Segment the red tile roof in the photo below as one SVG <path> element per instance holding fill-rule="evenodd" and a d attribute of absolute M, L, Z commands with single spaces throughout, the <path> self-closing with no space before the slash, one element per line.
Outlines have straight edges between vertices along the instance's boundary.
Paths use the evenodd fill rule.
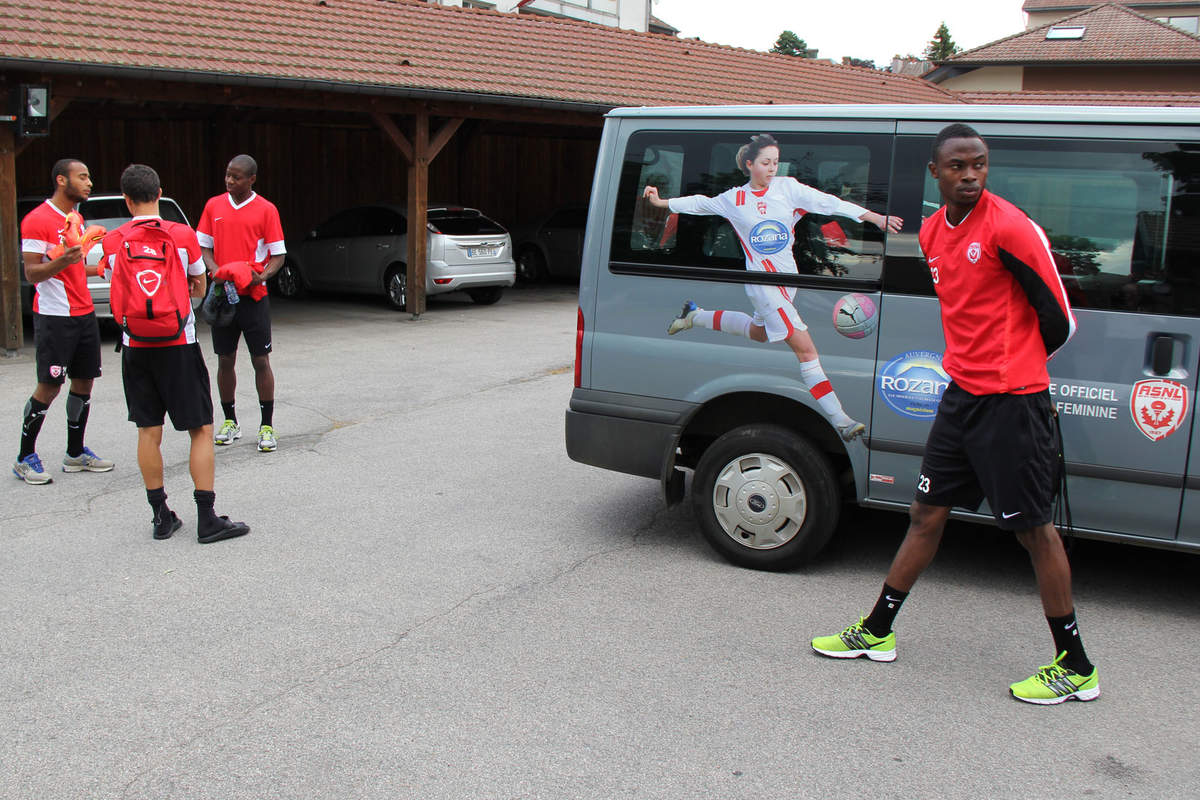
<path fill-rule="evenodd" d="M 1172 92 L 1092 92 L 1070 91 L 1021 91 L 1017 92 L 981 91 L 966 91 L 959 94 L 963 99 L 973 104 L 1022 105 L 1118 106 L 1171 107 L 1200 107 L 1200 91 L 1194 93 Z"/>
<path fill-rule="evenodd" d="M 83 65 L 116 75 L 125 67 L 187 73 L 188 80 L 277 80 L 369 92 L 374 87 L 577 103 L 597 106 L 762 103 L 957 103 L 955 94 L 920 79 L 659 35 L 635 32 L 570 20 L 432 5 L 420 0 L 179 0 L 0 0 L 0 65 Z"/>
<path fill-rule="evenodd" d="M 1083 63 L 1127 63 L 1200 62 L 1200 38 L 1171 26 L 1146 17 L 1116 3 L 1105 3 L 1045 25 L 955 55 L 945 62 L 946 67 L 993 64 Z M 1053 26 L 1082 26 L 1086 29 L 1082 39 L 1046 39 L 1046 31 Z"/>
<path fill-rule="evenodd" d="M 1095 4 L 1084 0 L 1026 0 L 1022 9 L 1025 13 L 1058 10 L 1082 10 L 1090 7 Z M 1137 9 L 1145 7 L 1149 8 L 1158 7 L 1185 6 L 1189 4 L 1188 0 L 1133 0 L 1120 4 L 1128 7 Z"/>

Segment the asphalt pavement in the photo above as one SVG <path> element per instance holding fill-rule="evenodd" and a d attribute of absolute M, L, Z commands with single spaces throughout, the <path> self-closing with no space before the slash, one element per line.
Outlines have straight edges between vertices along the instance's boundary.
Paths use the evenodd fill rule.
<path fill-rule="evenodd" d="M 494 307 L 473 306 L 466 298 L 435 299 L 418 322 L 367 299 L 316 298 L 275 304 L 278 453 L 256 453 L 257 409 L 249 360 L 241 353 L 238 405 L 244 439 L 217 452 L 217 511 L 250 523 L 250 536 L 209 546 L 196 543 L 185 434 L 166 431 L 167 493 L 186 526 L 169 541 L 154 541 L 110 332 L 90 414 L 88 445 L 118 465 L 108 474 L 62 474 L 48 487 L 0 481 L 0 797 L 9 798 L 897 798 L 1191 798 L 1200 784 L 1200 693 L 1196 663 L 1200 557 L 1081 541 L 1072 554 L 1081 631 L 1101 674 L 1101 699 L 1045 709 L 1015 702 L 1006 688 L 1054 655 L 1027 558 L 1011 538 L 988 528 L 957 525 L 901 612 L 896 663 L 832 662 L 809 652 L 809 637 L 837 631 L 870 609 L 905 524 L 899 516 L 850 510 L 834 542 L 812 565 L 787 575 L 740 570 L 720 560 L 700 538 L 689 505 L 665 509 L 656 482 L 573 464 L 563 452 L 563 414 L 571 392 L 576 300 L 572 286 L 509 291 Z M 15 459 L 21 409 L 34 384 L 31 346 L 16 359 L 0 359 L 0 412 Z M 56 471 L 66 443 L 62 398 L 45 420 L 38 451 Z M 211 372 L 216 363 L 200 325 Z"/>

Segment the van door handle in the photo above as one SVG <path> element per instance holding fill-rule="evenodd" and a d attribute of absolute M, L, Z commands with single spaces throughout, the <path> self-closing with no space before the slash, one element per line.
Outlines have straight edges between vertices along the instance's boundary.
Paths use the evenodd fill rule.
<path fill-rule="evenodd" d="M 1172 370 L 1174 359 L 1175 339 L 1171 335 L 1153 335 L 1150 350 L 1150 369 L 1154 375 L 1166 375 Z"/>

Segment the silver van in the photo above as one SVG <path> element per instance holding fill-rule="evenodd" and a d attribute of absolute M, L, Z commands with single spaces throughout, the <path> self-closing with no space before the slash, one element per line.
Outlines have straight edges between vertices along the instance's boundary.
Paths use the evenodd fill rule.
<path fill-rule="evenodd" d="M 794 568 L 816 553 L 835 531 L 843 502 L 905 512 L 912 499 L 926 438 L 948 376 L 941 367 L 943 340 L 938 302 L 916 238 L 922 221 L 941 205 L 938 189 L 926 168 L 934 135 L 949 122 L 969 123 L 987 139 L 991 150 L 988 189 L 1019 206 L 1045 230 L 1079 325 L 1076 337 L 1050 362 L 1051 394 L 1062 420 L 1070 504 L 1076 535 L 1182 550 L 1200 550 L 1200 432 L 1193 409 L 1200 366 L 1200 109 L 940 106 L 794 106 L 617 109 L 606 118 L 588 218 L 580 286 L 574 389 L 566 416 L 566 447 L 572 460 L 661 481 L 667 503 L 682 501 L 688 474 L 698 522 L 709 542 L 734 564 L 765 569 Z M 673 215 L 648 205 L 642 193 L 653 184 L 664 197 L 715 195 L 746 182 L 734 167 L 737 148 L 759 133 L 771 133 L 780 143 L 779 174 L 873 211 L 903 217 L 903 230 L 890 235 L 858 221 L 807 214 L 795 223 L 793 251 L 799 275 L 748 273 L 734 230 L 721 216 Z M 867 424 L 867 436 L 843 443 L 801 380 L 790 348 L 697 328 L 669 337 L 666 327 L 688 299 L 705 308 L 751 311 L 744 288 L 749 283 L 788 287 L 848 415 Z M 957 518 L 991 522 L 986 505 L 979 513 L 955 512 Z"/>

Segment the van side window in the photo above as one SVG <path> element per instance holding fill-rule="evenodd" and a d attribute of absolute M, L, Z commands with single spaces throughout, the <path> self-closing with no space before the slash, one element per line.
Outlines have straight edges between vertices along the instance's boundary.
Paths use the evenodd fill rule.
<path fill-rule="evenodd" d="M 1200 316 L 1200 143 L 1168 144 L 1158 141 L 1026 140 L 991 137 L 988 189 L 1017 205 L 1045 230 L 1058 269 L 1073 307 L 1118 311 Z M 941 205 L 936 185 L 926 171 L 921 216 L 925 218 Z"/>
<path fill-rule="evenodd" d="M 702 132 L 653 132 L 639 132 L 630 137 L 626 148 L 615 214 L 611 255 L 613 262 L 651 267 L 660 275 L 663 267 L 678 268 L 682 278 L 690 267 L 745 272 L 746 260 L 733 227 L 721 216 L 677 214 L 651 206 L 642 196 L 646 186 L 654 185 L 663 199 L 698 194 L 714 197 L 749 181 L 736 167 L 736 152 L 758 131 Z M 792 177 L 810 187 L 880 213 L 887 213 L 887 188 L 892 138 L 882 134 L 771 133 L 780 141 L 779 177 Z M 800 212 L 793 221 L 794 240 L 792 250 L 800 275 L 878 281 L 883 261 L 883 234 L 875 226 L 846 218 Z"/>

